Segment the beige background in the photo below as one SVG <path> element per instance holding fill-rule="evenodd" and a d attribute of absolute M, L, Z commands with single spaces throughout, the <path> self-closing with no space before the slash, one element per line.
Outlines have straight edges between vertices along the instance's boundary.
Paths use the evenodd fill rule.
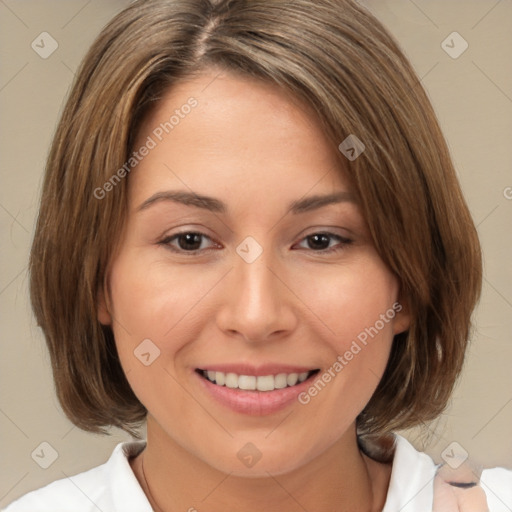
<path fill-rule="evenodd" d="M 476 328 L 465 371 L 448 410 L 434 425 L 407 433 L 407 437 L 439 461 L 443 450 L 456 440 L 474 460 L 487 466 L 504 465 L 512 468 L 512 250 L 512 0 L 368 0 L 363 2 L 390 28 L 413 63 L 435 107 L 450 145 L 463 188 L 482 239 L 485 256 L 485 276 L 483 297 L 475 317 Z M 44 162 L 62 103 L 80 59 L 101 28 L 128 0 L 0 0 L 0 45 L 1 171 L 0 212 L 2 259 L 0 269 L 0 287 L 2 342 L 0 414 L 1 448 L 0 508 L 24 493 L 56 479 L 88 469 L 105 461 L 116 443 L 128 437 L 115 431 L 110 438 L 84 433 L 67 422 L 56 401 L 44 341 L 32 317 L 27 298 L 27 260 L 33 230 Z M 33 40 L 45 30 L 58 42 L 58 50 L 44 60 L 30 47 Z M 455 60 L 440 47 L 443 40 L 455 30 L 470 44 L 467 50 Z M 43 441 L 49 443 L 59 456 L 48 469 L 42 469 L 30 456 Z"/>

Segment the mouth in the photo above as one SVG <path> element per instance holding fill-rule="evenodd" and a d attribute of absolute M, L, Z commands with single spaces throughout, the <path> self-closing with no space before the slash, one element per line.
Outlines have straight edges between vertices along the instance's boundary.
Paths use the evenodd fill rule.
<path fill-rule="evenodd" d="M 295 387 L 314 377 L 321 370 L 317 369 L 301 372 L 282 373 L 263 375 L 249 375 L 239 374 L 232 372 L 225 372 L 198 368 L 196 371 L 202 378 L 219 387 L 225 387 L 233 390 L 263 392 L 271 392 L 282 389 Z"/>
<path fill-rule="evenodd" d="M 236 413 L 252 416 L 262 416 L 271 415 L 299 403 L 298 396 L 308 388 L 317 377 L 321 370 L 317 368 L 276 363 L 268 363 L 257 366 L 243 362 L 234 364 L 207 365 L 197 368 L 193 372 L 200 384 L 199 388 L 216 403 Z"/>

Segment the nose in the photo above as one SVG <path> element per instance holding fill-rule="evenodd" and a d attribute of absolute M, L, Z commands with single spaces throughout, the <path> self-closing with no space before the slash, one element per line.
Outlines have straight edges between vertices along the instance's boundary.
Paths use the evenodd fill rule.
<path fill-rule="evenodd" d="M 238 336 L 247 342 L 265 342 L 286 336 L 294 330 L 297 324 L 297 316 L 293 304 L 293 295 L 286 285 L 286 277 L 276 262 L 272 262 L 265 252 L 255 261 L 248 263 L 235 254 L 234 259 L 234 267 L 226 278 L 223 289 L 223 300 L 217 315 L 217 325 L 224 332 L 231 336 Z"/>

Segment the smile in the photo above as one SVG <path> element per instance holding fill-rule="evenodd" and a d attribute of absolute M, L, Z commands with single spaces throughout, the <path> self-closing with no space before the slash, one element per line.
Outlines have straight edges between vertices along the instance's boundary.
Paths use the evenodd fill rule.
<path fill-rule="evenodd" d="M 224 386 L 231 389 L 237 389 L 247 391 L 255 391 L 268 392 L 295 386 L 305 381 L 314 374 L 319 370 L 313 370 L 308 372 L 294 373 L 281 373 L 274 375 L 255 376 L 253 375 L 241 375 L 231 372 L 227 373 L 219 371 L 207 370 L 198 370 L 199 374 L 212 383 L 218 386 Z"/>

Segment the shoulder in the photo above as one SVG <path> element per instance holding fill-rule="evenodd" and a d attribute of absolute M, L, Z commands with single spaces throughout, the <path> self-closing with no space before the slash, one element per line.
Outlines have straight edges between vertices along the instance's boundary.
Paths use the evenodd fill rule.
<path fill-rule="evenodd" d="M 395 451 L 393 459 L 391 475 L 386 503 L 383 512 L 392 512 L 398 510 L 402 512 L 414 512 L 431 510 L 434 497 L 434 479 L 439 466 L 426 454 L 417 450 L 403 437 L 395 434 Z M 482 472 L 480 484 L 486 494 L 489 507 L 493 512 L 510 512 L 512 508 L 512 471 L 504 468 L 487 469 Z"/>
<path fill-rule="evenodd" d="M 481 486 L 485 492 L 487 497 L 489 508 L 492 512 L 510 512 L 512 509 L 512 470 L 497 467 L 499 468 L 486 469 L 482 473 L 480 483 Z"/>
<path fill-rule="evenodd" d="M 144 441 L 119 443 L 106 463 L 74 476 L 67 476 L 26 494 L 9 505 L 3 512 L 67 512 L 71 510 L 75 512 L 117 512 L 124 511 L 150 512 L 151 508 L 131 469 L 128 458 L 142 450 L 145 445 Z"/>

